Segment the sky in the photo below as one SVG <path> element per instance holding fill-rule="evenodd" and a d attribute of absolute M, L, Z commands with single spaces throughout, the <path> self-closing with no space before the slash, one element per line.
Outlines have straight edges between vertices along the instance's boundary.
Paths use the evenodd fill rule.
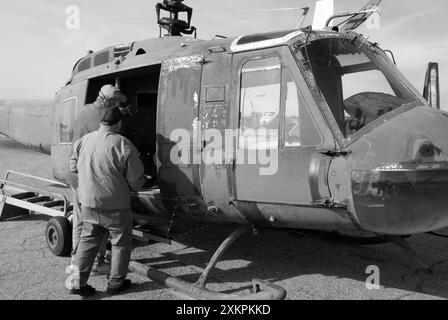
<path fill-rule="evenodd" d="M 156 23 L 155 4 L 159 1 L 151 0 L 1 0 L 0 13 L 0 76 L 0 99 L 52 99 L 70 76 L 74 63 L 90 50 L 99 50 L 111 45 L 130 42 L 158 36 L 159 30 Z M 441 78 L 442 105 L 448 111 L 448 0 L 382 0 L 380 28 L 368 30 L 362 27 L 358 30 L 368 37 L 370 41 L 379 43 L 383 49 L 389 49 L 394 52 L 398 67 L 417 89 L 422 92 L 425 73 L 428 62 L 439 62 Z M 298 25 L 298 17 L 296 11 L 261 13 L 242 13 L 242 11 L 310 6 L 311 11 L 304 25 L 308 25 L 312 23 L 315 0 L 185 0 L 184 3 L 194 8 L 192 24 L 198 28 L 198 38 L 208 40 L 217 35 L 234 36 L 253 33 L 292 29 Z M 335 0 L 335 12 L 343 12 L 360 9 L 368 0 Z M 70 29 L 66 28 L 66 21 L 69 16 L 66 12 L 67 6 L 76 5 L 80 11 L 80 29 Z"/>

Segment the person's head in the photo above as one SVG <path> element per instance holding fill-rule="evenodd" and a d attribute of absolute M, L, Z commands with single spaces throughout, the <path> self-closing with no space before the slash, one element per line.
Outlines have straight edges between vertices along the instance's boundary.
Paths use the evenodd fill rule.
<path fill-rule="evenodd" d="M 112 107 L 114 108 L 104 108 L 100 119 L 102 125 L 110 126 L 113 127 L 115 126 L 119 128 L 121 123 L 122 118 L 122 114 L 120 111 L 117 107 Z"/>
<path fill-rule="evenodd" d="M 118 107 L 123 103 L 127 102 L 127 100 L 126 96 L 122 94 L 120 90 L 116 87 L 112 85 L 108 84 L 109 85 L 104 85 L 99 92 L 98 99 L 100 101 L 107 107 Z"/>

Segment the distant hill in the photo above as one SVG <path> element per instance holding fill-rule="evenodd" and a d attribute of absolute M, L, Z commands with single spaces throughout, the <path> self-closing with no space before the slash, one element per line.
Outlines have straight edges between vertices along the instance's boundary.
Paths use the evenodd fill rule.
<path fill-rule="evenodd" d="M 12 106 L 19 107 L 44 107 L 53 105 L 54 101 L 49 99 L 48 100 L 38 99 L 34 100 L 18 99 L 0 99 L 0 105 Z"/>

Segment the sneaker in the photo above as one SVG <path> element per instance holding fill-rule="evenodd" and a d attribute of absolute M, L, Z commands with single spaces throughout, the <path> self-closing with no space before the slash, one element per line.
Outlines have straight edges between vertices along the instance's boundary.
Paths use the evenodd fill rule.
<path fill-rule="evenodd" d="M 132 284 L 132 283 L 129 279 L 125 279 L 120 286 L 114 287 L 108 285 L 107 289 L 107 293 L 110 295 L 115 295 L 120 293 L 124 291 L 129 288 Z"/>
<path fill-rule="evenodd" d="M 88 297 L 94 295 L 96 292 L 95 288 L 89 285 L 87 285 L 78 289 L 70 289 L 69 293 L 72 294 L 81 295 L 79 296 Z"/>

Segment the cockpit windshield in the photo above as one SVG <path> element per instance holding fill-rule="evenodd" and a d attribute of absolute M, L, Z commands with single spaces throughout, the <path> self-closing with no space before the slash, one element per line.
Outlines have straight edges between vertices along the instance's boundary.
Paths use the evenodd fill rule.
<path fill-rule="evenodd" d="M 387 57 L 380 49 L 371 44 L 356 39 L 328 38 L 313 41 L 299 53 L 305 58 L 309 56 L 310 65 L 317 85 L 322 93 L 332 112 L 342 132 L 347 138 L 374 120 L 400 107 L 421 101 L 419 97 L 406 83 L 399 72 L 395 72 L 395 67 L 386 65 Z"/>

